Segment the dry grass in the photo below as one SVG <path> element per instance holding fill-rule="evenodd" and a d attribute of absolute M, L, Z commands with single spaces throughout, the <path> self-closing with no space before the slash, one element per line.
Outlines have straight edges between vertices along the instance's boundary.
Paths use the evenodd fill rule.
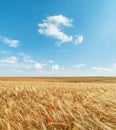
<path fill-rule="evenodd" d="M 54 82 L 52 83 L 48 82 L 16 81 L 0 81 L 0 130 L 116 130 L 116 83 L 76 83 Z"/>

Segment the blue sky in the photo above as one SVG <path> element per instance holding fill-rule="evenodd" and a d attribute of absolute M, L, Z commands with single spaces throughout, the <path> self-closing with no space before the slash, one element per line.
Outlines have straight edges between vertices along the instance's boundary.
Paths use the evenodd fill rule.
<path fill-rule="evenodd" d="M 59 1 L 53 0 L 48 1 L 44 0 L 13 0 L 11 1 L 5 0 L 0 2 L 0 76 L 115 76 L 116 74 L 116 0 L 72 0 L 74 1 L 68 0 Z"/>

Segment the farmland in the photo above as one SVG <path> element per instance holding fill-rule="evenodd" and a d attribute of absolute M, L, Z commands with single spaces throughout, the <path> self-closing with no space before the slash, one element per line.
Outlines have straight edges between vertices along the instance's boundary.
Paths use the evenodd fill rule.
<path fill-rule="evenodd" d="M 0 80 L 0 130 L 116 130 L 116 78 L 76 78 L 65 78 L 67 77 L 61 78 L 39 78 L 35 77 L 27 78 L 8 78 L 2 77 Z"/>

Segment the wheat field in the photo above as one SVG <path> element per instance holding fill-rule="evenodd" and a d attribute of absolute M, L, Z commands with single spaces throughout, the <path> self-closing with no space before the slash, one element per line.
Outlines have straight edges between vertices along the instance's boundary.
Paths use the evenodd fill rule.
<path fill-rule="evenodd" d="M 116 130 L 116 83 L 85 83 L 79 82 L 81 83 L 59 82 L 53 82 L 21 81 L 0 81 L 0 130 Z"/>

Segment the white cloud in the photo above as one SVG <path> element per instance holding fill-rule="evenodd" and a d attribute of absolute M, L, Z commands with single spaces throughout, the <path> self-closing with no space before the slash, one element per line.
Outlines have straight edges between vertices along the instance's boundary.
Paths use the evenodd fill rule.
<path fill-rule="evenodd" d="M 20 41 L 18 40 L 13 40 L 7 37 L 0 36 L 0 38 L 3 42 L 7 44 L 11 47 L 14 47 L 15 48 L 19 46 Z"/>
<path fill-rule="evenodd" d="M 43 65 L 39 63 L 35 63 L 34 66 L 35 69 L 40 70 L 43 68 Z"/>
<path fill-rule="evenodd" d="M 80 69 L 82 67 L 88 66 L 85 64 L 78 64 L 73 67 Z"/>
<path fill-rule="evenodd" d="M 23 74 L 28 75 L 32 75 L 36 74 L 38 75 L 44 73 L 42 72 L 46 72 L 47 69 L 49 69 L 50 71 L 51 67 L 49 66 L 47 66 L 47 65 L 42 62 L 39 62 L 35 60 L 31 59 L 32 58 L 28 55 L 22 53 L 18 53 L 20 54 L 17 54 L 17 56 L 12 56 L 4 58 L 3 57 L 0 61 L 0 70 L 3 70 L 3 74 L 5 74 L 5 70 L 9 70 L 9 73 L 12 75 L 18 75 L 18 74 L 23 76 Z M 48 68 L 46 67 L 50 67 Z"/>
<path fill-rule="evenodd" d="M 3 54 L 9 54 L 11 52 L 7 51 L 0 50 L 0 53 Z"/>
<path fill-rule="evenodd" d="M 50 63 L 54 63 L 54 61 L 52 60 L 47 61 Z"/>
<path fill-rule="evenodd" d="M 77 36 L 77 37 L 75 41 L 75 45 L 79 44 L 83 42 L 84 38 L 82 35 L 81 35 Z"/>
<path fill-rule="evenodd" d="M 55 64 L 53 65 L 52 66 L 52 70 L 59 70 L 60 69 L 59 65 Z"/>
<path fill-rule="evenodd" d="M 48 17 L 44 20 L 43 19 L 43 23 L 37 25 L 39 26 L 38 32 L 41 34 L 54 38 L 58 39 L 60 42 L 60 43 L 64 43 L 71 42 L 73 40 L 73 36 L 69 36 L 63 32 L 62 31 L 62 27 L 71 27 L 72 25 L 72 20 L 62 15 L 57 15 Z"/>
<path fill-rule="evenodd" d="M 13 56 L 0 60 L 1 63 L 3 63 L 16 64 L 18 60 L 18 58 L 16 56 Z"/>
<path fill-rule="evenodd" d="M 22 57 L 24 62 L 29 63 L 35 63 L 37 61 L 32 60 L 30 56 L 22 53 L 17 54 Z"/>
<path fill-rule="evenodd" d="M 116 68 L 116 63 L 113 63 L 113 68 Z"/>
<path fill-rule="evenodd" d="M 7 57 L 5 58 L 0 60 L 0 67 L 4 68 L 8 68 L 15 69 L 13 68 L 20 69 L 29 69 L 33 68 L 33 63 L 28 62 L 24 62 L 22 58 L 23 57 L 15 56 L 9 56 L 11 57 Z"/>
<path fill-rule="evenodd" d="M 54 62 L 52 63 L 43 60 L 43 62 L 41 62 L 31 59 L 31 56 L 29 59 L 30 61 L 32 60 L 33 62 L 26 62 L 22 59 L 24 58 L 23 56 L 19 56 L 19 53 L 17 56 L 13 56 L 7 57 L 3 59 L 0 60 L 0 74 L 1 76 L 6 74 L 7 75 L 16 75 L 25 76 L 23 75 L 30 76 L 34 75 L 37 76 L 111 76 L 116 74 L 116 63 L 112 64 L 111 68 L 99 67 L 94 67 L 89 69 L 84 66 L 88 66 L 85 64 L 78 64 L 74 66 L 71 67 L 61 66 Z M 79 68 L 84 67 L 87 69 L 82 70 Z M 24 55 L 28 57 L 28 55 L 25 55 L 24 53 Z M 48 60 L 51 61 L 53 60 Z M 44 64 L 45 63 L 47 64 Z"/>
<path fill-rule="evenodd" d="M 109 68 L 96 67 L 94 67 L 91 69 L 96 71 L 103 72 L 112 72 L 113 70 Z"/>
<path fill-rule="evenodd" d="M 23 73 L 23 71 L 19 69 L 11 69 L 12 72 L 19 73 Z"/>

